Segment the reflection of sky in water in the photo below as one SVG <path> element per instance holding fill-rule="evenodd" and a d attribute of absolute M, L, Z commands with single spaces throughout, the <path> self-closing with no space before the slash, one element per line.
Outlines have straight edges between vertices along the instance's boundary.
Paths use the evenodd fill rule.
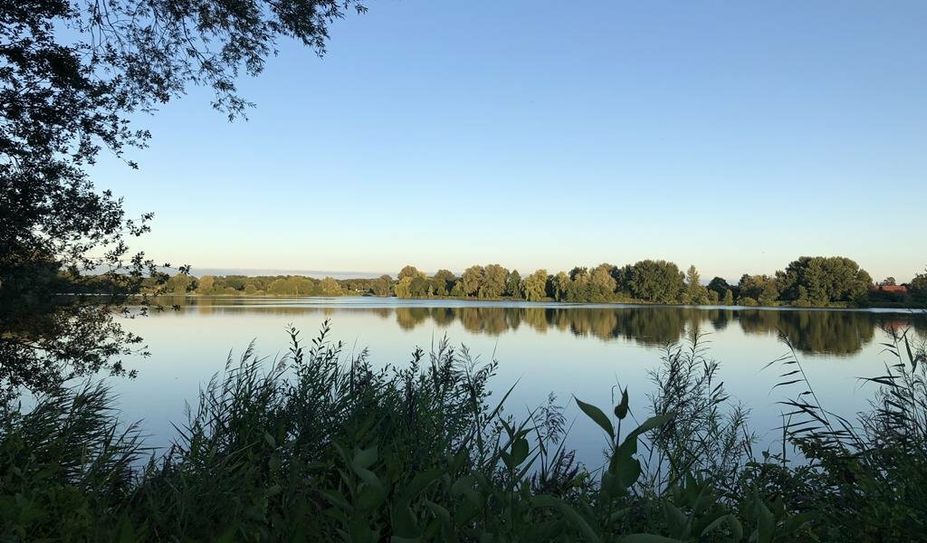
<path fill-rule="evenodd" d="M 501 362 L 493 389 L 501 391 L 520 381 L 507 405 L 517 416 L 542 402 L 552 390 L 567 408 L 568 421 L 577 418 L 569 440 L 588 464 L 596 464 L 603 441 L 593 425 L 577 415 L 570 394 L 604 407 L 611 402 L 611 387 L 619 382 L 630 389 L 632 407 L 645 417 L 648 371 L 658 367 L 663 342 L 684 340 L 693 329 L 707 334 L 711 358 L 721 361 L 721 375 L 731 395 L 753 409 L 752 425 L 765 443 L 778 437 L 771 429 L 780 424 L 776 402 L 788 394 L 784 389 L 771 390 L 781 370 L 762 367 L 786 352 L 786 346 L 778 340 L 778 330 L 786 331 L 797 345 L 807 373 L 826 408 L 847 416 L 865 407 L 871 388 L 861 389 L 857 377 L 877 375 L 888 358 L 880 344 L 889 338 L 884 329 L 913 325 L 921 338 L 927 331 L 926 315 L 836 311 L 781 311 L 643 307 L 569 307 L 522 303 L 517 307 L 469 302 L 427 301 L 398 302 L 394 299 L 275 300 L 265 299 L 197 300 L 197 305 L 129 321 L 127 326 L 144 337 L 153 354 L 149 359 L 128 361 L 128 368 L 139 368 L 140 376 L 134 381 L 113 380 L 126 420 L 143 419 L 150 445 L 164 445 L 173 434 L 171 422 L 183 422 L 184 402 L 195 402 L 199 386 L 222 368 L 227 353 L 238 356 L 254 338 L 257 352 L 272 358 L 285 352 L 288 344 L 284 328 L 289 322 L 300 328 L 306 342 L 314 336 L 322 320 L 331 317 L 335 338 L 344 341 L 346 354 L 368 347 L 374 364 L 407 362 L 416 344 L 426 349 L 446 333 L 453 344 L 466 344 L 472 353 L 487 361 L 494 355 Z"/>

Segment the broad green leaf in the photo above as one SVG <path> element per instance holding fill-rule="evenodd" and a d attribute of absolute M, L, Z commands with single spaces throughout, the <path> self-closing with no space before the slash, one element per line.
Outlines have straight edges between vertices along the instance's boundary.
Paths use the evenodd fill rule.
<path fill-rule="evenodd" d="M 375 487 L 366 485 L 362 485 L 359 490 L 357 500 L 357 505 L 359 509 L 369 511 L 377 508 L 382 504 L 385 499 L 385 493 L 382 488 Z"/>
<path fill-rule="evenodd" d="M 352 467 L 368 468 L 376 462 L 378 456 L 377 451 L 377 447 L 374 446 L 370 448 L 361 450 L 356 452 L 352 461 Z"/>
<path fill-rule="evenodd" d="M 404 539 L 414 541 L 421 535 L 416 517 L 408 506 L 398 504 L 392 508 L 391 517 L 394 536 L 394 540 L 398 536 Z"/>
<path fill-rule="evenodd" d="M 636 483 L 642 472 L 640 461 L 629 454 L 625 454 L 620 451 L 616 450 L 610 463 L 609 470 L 623 489 L 628 489 Z"/>
<path fill-rule="evenodd" d="M 775 531 L 775 519 L 772 513 L 764 503 L 758 498 L 756 498 L 757 529 L 755 539 L 757 543 L 772 543 Z"/>
<path fill-rule="evenodd" d="M 619 420 L 623 420 L 627 415 L 629 407 L 629 400 L 628 391 L 626 387 L 623 391 L 620 403 L 616 406 L 614 411 L 616 416 Z"/>
<path fill-rule="evenodd" d="M 633 434 L 640 435 L 663 425 L 670 420 L 670 415 L 657 415 L 649 418 L 636 429 L 634 430 Z"/>
<path fill-rule="evenodd" d="M 688 538 L 689 527 L 688 529 L 689 520 L 685 513 L 668 501 L 663 502 L 664 517 L 672 533 L 677 537 L 684 538 Z"/>
<path fill-rule="evenodd" d="M 615 435 L 614 428 L 609 418 L 598 408 L 593 405 L 583 402 L 577 398 L 573 397 L 580 409 L 601 428 L 608 433 L 609 436 L 614 439 Z"/>
<path fill-rule="evenodd" d="M 527 440 L 523 438 L 519 438 L 512 444 L 511 455 L 512 467 L 518 466 L 527 458 L 529 451 L 529 445 Z"/>

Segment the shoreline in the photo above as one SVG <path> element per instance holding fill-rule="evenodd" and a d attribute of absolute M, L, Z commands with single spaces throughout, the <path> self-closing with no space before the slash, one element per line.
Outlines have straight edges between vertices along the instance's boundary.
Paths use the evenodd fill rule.
<path fill-rule="evenodd" d="M 813 311 L 927 314 L 927 306 L 880 306 L 858 307 L 834 306 L 763 306 L 696 304 L 660 304 L 641 301 L 625 302 L 559 302 L 554 300 L 530 301 L 509 298 L 489 299 L 449 297 L 405 298 L 390 296 L 356 295 L 328 296 L 307 296 L 256 294 L 249 295 L 188 293 L 186 294 L 172 294 L 148 295 L 152 298 L 218 299 L 227 300 L 299 300 L 335 302 L 339 300 L 375 300 L 387 302 L 380 304 L 369 304 L 378 307 L 464 307 L 471 306 L 523 308 L 685 308 L 705 310 L 721 310 L 744 311 L 752 310 L 775 311 Z"/>

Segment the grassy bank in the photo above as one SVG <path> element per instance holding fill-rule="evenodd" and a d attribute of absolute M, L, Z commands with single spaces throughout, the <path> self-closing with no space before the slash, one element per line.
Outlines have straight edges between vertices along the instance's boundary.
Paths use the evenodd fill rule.
<path fill-rule="evenodd" d="M 31 411 L 7 406 L 0 429 L 0 538 L 4 541 L 62 540 L 183 541 L 643 541 L 916 541 L 927 531 L 927 382 L 924 355 L 902 336 L 886 343 L 898 362 L 876 379 L 872 410 L 851 423 L 820 407 L 796 357 L 782 358 L 780 386 L 792 387 L 794 400 L 786 403 L 783 436 L 807 458 L 796 464 L 788 446 L 779 451 L 754 452 L 746 413 L 726 395 L 715 364 L 698 344 L 667 348 L 647 406 L 629 406 L 626 393 L 616 406 L 598 407 L 572 399 L 603 431 L 603 466 L 579 466 L 569 448 L 563 415 L 553 399 L 527 414 L 509 412 L 505 394 L 491 397 L 489 387 L 497 363 L 477 364 L 466 351 L 442 342 L 430 354 L 416 349 L 408 366 L 373 369 L 366 352 L 346 359 L 325 325 L 317 337 L 305 343 L 293 329 L 289 354 L 277 360 L 259 359 L 250 350 L 204 387 L 168 452 L 149 458 L 138 427 L 121 425 L 107 389 L 95 385 L 43 395 Z"/>

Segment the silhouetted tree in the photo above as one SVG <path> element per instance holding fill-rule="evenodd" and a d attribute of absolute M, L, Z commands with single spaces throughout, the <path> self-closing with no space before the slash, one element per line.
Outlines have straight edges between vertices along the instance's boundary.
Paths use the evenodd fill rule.
<path fill-rule="evenodd" d="M 142 253 L 130 253 L 129 240 L 148 231 L 151 213 L 130 221 L 119 199 L 108 191 L 97 192 L 86 171 L 103 149 L 125 160 L 125 149 L 144 146 L 150 134 L 130 121 L 185 93 L 189 86 L 205 85 L 215 91 L 213 105 L 233 119 L 241 115 L 250 104 L 237 93 L 235 82 L 240 72 L 258 76 L 280 38 L 293 39 L 323 53 L 330 23 L 350 8 L 365 9 L 352 0 L 196 0 L 18 0 L 0 2 L 0 352 L 2 385 L 9 394 L 21 386 L 33 389 L 48 387 L 74 375 L 106 368 L 117 374 L 124 373 L 119 357 L 140 349 L 139 339 L 125 331 L 112 319 L 113 309 L 151 277 L 166 280 L 160 269 Z M 77 295 L 97 290 L 92 299 Z M 105 276 L 85 277 L 87 270 Z"/>

